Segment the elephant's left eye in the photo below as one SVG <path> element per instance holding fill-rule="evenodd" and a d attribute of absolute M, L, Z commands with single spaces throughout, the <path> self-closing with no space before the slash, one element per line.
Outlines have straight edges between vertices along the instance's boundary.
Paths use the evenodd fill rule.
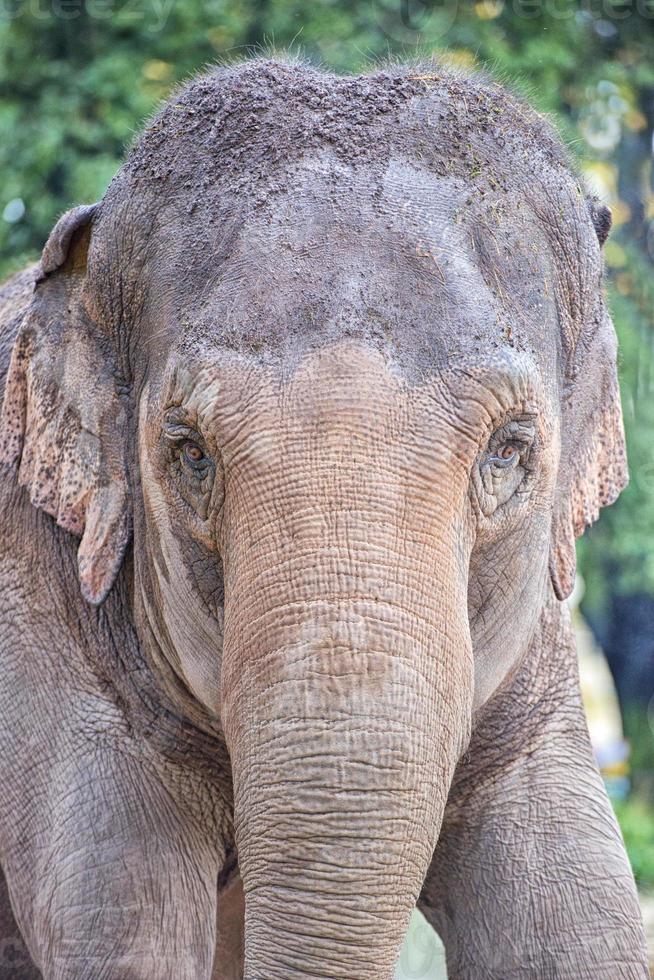
<path fill-rule="evenodd" d="M 514 445 L 507 443 L 499 448 L 491 457 L 492 463 L 501 468 L 508 468 L 515 464 L 519 459 L 520 453 L 520 449 Z"/>
<path fill-rule="evenodd" d="M 525 482 L 533 469 L 532 452 L 535 436 L 535 421 L 531 416 L 511 420 L 502 426 L 491 435 L 486 449 L 479 457 L 473 473 L 473 481 L 482 514 L 490 517 L 498 507 L 508 502 L 518 491 L 525 488 Z"/>

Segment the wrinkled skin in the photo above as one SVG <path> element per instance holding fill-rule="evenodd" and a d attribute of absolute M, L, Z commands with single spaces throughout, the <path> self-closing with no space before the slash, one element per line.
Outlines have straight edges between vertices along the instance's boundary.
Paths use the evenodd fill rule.
<path fill-rule="evenodd" d="M 39 264 L 4 287 L 1 348 L 4 400 L 0 429 L 4 531 L 0 544 L 1 638 L 0 854 L 15 916 L 32 958 L 46 980 L 188 980 L 316 977 L 389 980 L 415 902 L 445 939 L 450 978 L 646 978 L 648 969 L 633 877 L 589 745 L 564 598 L 574 582 L 574 540 L 626 483 L 613 329 L 602 296 L 601 247 L 611 221 L 606 209 L 586 198 L 555 138 L 540 119 L 495 86 L 430 68 L 389 69 L 365 78 L 338 79 L 297 65 L 256 62 L 206 75 L 175 96 L 137 143 L 100 205 L 69 211 L 54 229 Z"/>

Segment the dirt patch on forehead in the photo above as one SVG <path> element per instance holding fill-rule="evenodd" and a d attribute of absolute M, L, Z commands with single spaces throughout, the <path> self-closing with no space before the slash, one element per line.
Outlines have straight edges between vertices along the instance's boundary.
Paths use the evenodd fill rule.
<path fill-rule="evenodd" d="M 302 65 L 268 60 L 256 60 L 204 74 L 174 94 L 134 147 L 122 175 L 141 182 L 167 183 L 173 176 L 177 187 L 201 185 L 208 193 L 217 183 L 236 192 L 270 180 L 281 165 L 319 148 L 327 147 L 350 164 L 386 160 L 390 152 L 404 152 L 451 174 L 458 172 L 472 180 L 489 177 L 488 165 L 502 157 L 504 166 L 491 168 L 501 177 L 536 157 L 554 167 L 568 167 L 567 155 L 543 119 L 500 87 L 477 76 L 464 77 L 434 65 L 393 67 L 362 76 L 340 77 Z M 494 153 L 482 153 L 483 145 L 494 147 Z"/>
<path fill-rule="evenodd" d="M 434 64 L 393 66 L 360 76 L 337 76 L 300 64 L 261 59 L 207 72 L 176 92 L 139 138 L 102 205 L 98 229 L 106 222 L 109 246 L 95 253 L 96 280 L 108 283 L 110 310 L 137 303 L 151 318 L 158 336 L 164 319 L 171 334 L 216 339 L 233 349 L 284 349 L 284 338 L 318 343 L 331 336 L 365 337 L 380 347 L 402 344 L 412 362 L 426 364 L 469 343 L 541 349 L 545 318 L 550 323 L 554 279 L 564 282 L 567 268 L 578 270 L 584 293 L 597 276 L 579 265 L 578 253 L 598 251 L 583 196 L 560 141 L 542 118 L 504 89 L 481 76 L 465 76 Z M 556 296 L 561 315 L 577 331 L 583 295 L 573 304 L 563 288 Z M 454 260 L 463 255 L 476 284 L 473 290 Z M 317 180 L 301 182 L 314 167 Z M 454 246 L 442 248 L 443 235 Z M 431 191 L 432 183 L 449 192 Z"/>

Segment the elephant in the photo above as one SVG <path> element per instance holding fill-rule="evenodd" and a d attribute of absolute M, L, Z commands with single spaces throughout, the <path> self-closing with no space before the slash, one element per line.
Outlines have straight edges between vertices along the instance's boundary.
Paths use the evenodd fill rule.
<path fill-rule="evenodd" d="M 0 844 L 6 926 L 16 961 L 20 933 L 27 951 L 17 975 L 57 980 L 291 980 L 295 978 L 390 980 L 415 905 L 443 938 L 451 980 L 611 980 L 649 976 L 634 876 L 593 756 L 584 717 L 568 605 L 575 577 L 575 539 L 616 499 L 627 479 L 614 330 L 604 297 L 602 247 L 612 224 L 609 208 L 588 193 L 551 125 L 495 81 L 435 64 L 381 65 L 367 75 L 337 76 L 299 61 L 260 57 L 210 69 L 178 90 L 138 136 L 100 203 L 75 207 L 58 220 L 37 263 L 8 281 L 1 292 L 2 458 Z"/>

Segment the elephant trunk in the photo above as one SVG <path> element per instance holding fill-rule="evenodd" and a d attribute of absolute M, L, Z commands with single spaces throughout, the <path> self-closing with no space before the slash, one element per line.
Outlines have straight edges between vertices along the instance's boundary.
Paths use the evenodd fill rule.
<path fill-rule="evenodd" d="M 451 546 L 443 539 L 440 560 L 416 562 L 396 554 L 385 567 L 370 554 L 370 523 L 357 535 L 350 526 L 348 554 L 290 551 L 277 563 L 255 570 L 257 559 L 243 551 L 226 567 L 224 719 L 234 774 L 236 838 L 246 900 L 246 980 L 303 977 L 391 980 L 406 927 L 433 853 L 454 768 L 468 741 L 473 684 L 464 577 Z M 426 568 L 439 570 L 440 585 L 424 581 Z M 229 595 L 241 597 L 231 605 Z"/>

